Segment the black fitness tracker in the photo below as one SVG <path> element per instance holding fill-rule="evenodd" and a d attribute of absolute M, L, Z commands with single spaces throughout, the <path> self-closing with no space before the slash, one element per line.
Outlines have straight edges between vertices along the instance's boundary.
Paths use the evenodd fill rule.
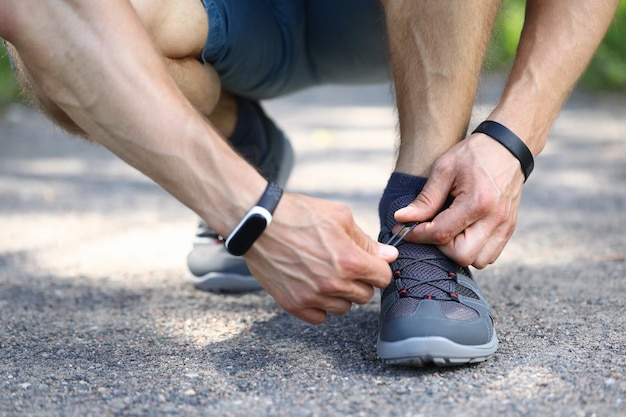
<path fill-rule="evenodd" d="M 271 222 L 273 213 L 282 196 L 283 190 L 276 184 L 270 181 L 258 203 L 248 212 L 225 241 L 225 246 L 229 253 L 235 256 L 241 256 L 246 253 Z"/>

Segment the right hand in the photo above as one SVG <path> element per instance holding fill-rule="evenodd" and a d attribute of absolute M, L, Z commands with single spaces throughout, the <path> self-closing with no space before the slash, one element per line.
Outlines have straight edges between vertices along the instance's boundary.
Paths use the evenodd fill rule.
<path fill-rule="evenodd" d="M 496 261 L 514 232 L 524 179 L 519 162 L 505 147 L 486 135 L 477 133 L 453 146 L 436 161 L 431 171 L 428 181 L 420 193 L 412 203 L 396 212 L 395 217 L 398 222 L 422 222 L 405 238 L 409 242 L 435 244 L 446 255 L 462 266 L 472 265 L 480 269 Z M 440 210 L 449 196 L 455 198 L 446 210 Z"/>
<path fill-rule="evenodd" d="M 366 304 L 373 296 L 375 287 L 382 288 L 388 285 L 391 278 L 390 264 L 398 255 L 397 248 L 375 242 L 357 226 L 350 211 L 346 206 L 296 194 L 285 193 L 276 210 L 272 223 L 245 256 L 251 272 L 280 305 L 289 313 L 309 323 L 318 324 L 325 321 L 327 313 L 339 315 L 349 311 L 353 303 Z"/>

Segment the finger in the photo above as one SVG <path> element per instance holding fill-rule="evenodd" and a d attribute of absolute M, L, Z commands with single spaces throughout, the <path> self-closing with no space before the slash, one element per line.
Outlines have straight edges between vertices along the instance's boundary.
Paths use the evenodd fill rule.
<path fill-rule="evenodd" d="M 369 302 L 373 297 L 375 293 L 375 288 L 368 284 L 358 281 L 355 284 L 358 290 L 356 291 L 347 298 L 354 303 L 359 304 L 365 304 Z"/>
<path fill-rule="evenodd" d="M 404 239 L 410 242 L 424 244 L 435 244 L 440 246 L 448 244 L 480 218 L 480 216 L 472 211 L 471 206 L 465 203 L 461 197 L 455 199 L 451 206 L 438 214 L 429 222 L 424 222 L 417 225 Z"/>
<path fill-rule="evenodd" d="M 389 285 L 392 276 L 390 267 L 388 262 L 378 256 L 372 255 L 364 251 L 358 251 L 353 259 L 346 261 L 343 268 L 345 277 L 353 277 L 352 285 L 356 285 L 360 282 L 376 288 L 384 288 Z"/>
<path fill-rule="evenodd" d="M 415 222 L 424 222 L 434 218 L 445 204 L 450 194 L 453 182 L 453 177 L 449 175 L 444 175 L 437 172 L 437 170 L 433 170 L 433 175 L 429 178 L 421 192 L 417 196 L 414 201 L 405 207 L 400 209 L 395 212 L 394 216 L 397 221 L 402 223 Z"/>
<path fill-rule="evenodd" d="M 389 284 L 391 277 L 390 263 L 397 258 L 398 254 L 397 248 L 389 245 L 381 244 L 375 241 L 363 232 L 356 224 L 355 227 L 350 229 L 349 234 L 356 246 L 343 251 L 344 256 L 340 259 L 344 277 L 354 277 L 354 279 L 378 288 L 384 288 Z"/>
<path fill-rule="evenodd" d="M 495 262 L 501 254 L 505 247 L 509 239 L 489 239 L 487 243 L 483 249 L 478 253 L 475 259 L 471 264 L 473 266 L 478 269 L 482 269 Z"/>
<path fill-rule="evenodd" d="M 300 319 L 308 323 L 316 325 L 321 324 L 326 321 L 327 315 L 327 311 L 317 308 L 307 308 L 305 309 L 300 309 L 292 311 L 286 310 L 287 312 Z"/>
<path fill-rule="evenodd" d="M 495 261 L 502 252 L 512 233 L 508 228 L 502 227 L 494 231 L 487 221 L 479 221 L 467 228 L 446 245 L 440 246 L 440 250 L 449 257 L 461 265 L 466 266 L 471 265 L 479 269 L 484 268 Z"/>
<path fill-rule="evenodd" d="M 365 233 L 362 230 L 358 225 L 354 224 L 352 226 L 347 228 L 348 235 L 358 246 L 368 254 L 377 256 L 383 259 L 387 264 L 392 262 L 397 258 L 398 254 L 397 248 L 393 246 L 377 242 Z"/>
<path fill-rule="evenodd" d="M 302 320 L 315 325 L 322 324 L 327 318 L 327 314 L 332 314 L 338 316 L 347 314 L 352 309 L 352 302 L 336 297 L 325 297 L 319 300 L 319 304 L 315 307 L 305 309 L 301 309 L 297 311 L 288 311 L 289 313 Z"/>
<path fill-rule="evenodd" d="M 365 304 L 371 300 L 375 293 L 375 290 L 373 286 L 358 280 L 356 281 L 352 281 L 346 285 L 344 289 L 333 294 L 327 294 L 330 296 L 341 298 L 356 304 Z"/>
<path fill-rule="evenodd" d="M 513 219 L 513 222 L 501 225 L 492 231 L 490 227 L 486 227 L 486 231 L 480 232 L 480 235 L 484 236 L 484 245 L 475 247 L 474 260 L 470 263 L 478 269 L 482 269 L 496 261 L 501 254 L 512 235 L 515 229 L 515 222 Z M 484 226 L 481 221 L 469 229 L 471 234 L 475 233 L 474 228 L 478 229 L 479 227 L 488 226 L 486 223 Z"/>
<path fill-rule="evenodd" d="M 451 241 L 444 245 L 439 246 L 439 248 L 443 253 L 461 266 L 468 266 L 475 262 L 479 252 L 477 245 L 480 244 L 476 239 L 470 228 L 460 233 Z"/>
<path fill-rule="evenodd" d="M 343 315 L 349 312 L 353 304 L 349 301 L 342 298 L 336 297 L 325 297 L 321 299 L 322 303 L 319 307 L 324 310 L 331 314 L 336 315 Z"/>
<path fill-rule="evenodd" d="M 372 253 L 373 250 L 373 254 L 378 256 L 385 260 L 388 264 L 396 260 L 399 254 L 397 248 L 391 245 L 376 242 L 370 239 L 370 243 L 373 244 L 373 247 L 365 250 L 369 253 Z"/>
<path fill-rule="evenodd" d="M 352 307 L 353 302 L 343 297 L 323 296 L 318 294 L 314 298 L 310 298 L 308 302 L 307 301 L 295 303 L 279 303 L 287 312 L 302 320 L 312 324 L 321 324 L 327 319 L 327 313 L 335 315 L 342 315 L 348 313 Z"/>

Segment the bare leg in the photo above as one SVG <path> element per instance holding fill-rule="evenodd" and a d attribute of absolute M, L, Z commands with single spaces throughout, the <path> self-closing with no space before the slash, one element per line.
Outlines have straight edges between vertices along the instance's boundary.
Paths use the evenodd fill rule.
<path fill-rule="evenodd" d="M 234 129 L 236 114 L 236 105 L 233 97 L 221 91 L 221 85 L 218 75 L 210 65 L 201 63 L 198 59 L 204 47 L 209 28 L 209 23 L 203 4 L 198 0 L 130 0 L 157 49 L 165 59 L 170 73 L 183 93 L 199 112 L 209 119 L 212 123 L 226 138 Z"/>
<path fill-rule="evenodd" d="M 221 91 L 221 85 L 218 75 L 210 65 L 201 63 L 197 58 L 201 53 L 208 31 L 208 20 L 201 2 L 197 0 L 182 0 L 178 1 L 166 0 L 149 1 L 143 0 L 133 0 L 132 3 L 141 21 L 151 38 L 154 46 L 164 59 L 171 75 L 182 92 L 200 113 L 209 119 L 216 128 L 225 138 L 232 133 L 236 119 L 236 106 L 234 98 L 230 95 Z M 30 100 L 45 114 L 61 127 L 72 133 L 85 136 L 81 129 L 55 104 L 45 96 L 34 82 L 13 47 L 9 45 L 9 51 L 16 65 L 16 73 L 19 81 Z"/>
<path fill-rule="evenodd" d="M 33 80 L 31 76 L 23 64 L 19 55 L 13 46 L 8 42 L 6 43 L 7 51 L 13 64 L 17 79 L 24 93 L 27 97 L 39 110 L 53 121 L 59 126 L 70 133 L 81 136 L 86 137 L 84 131 L 77 126 L 68 116 L 65 112 L 60 109 L 56 104 L 45 95 Z"/>
<path fill-rule="evenodd" d="M 465 136 L 474 102 L 480 71 L 499 2 L 495 0 L 475 2 L 456 1 L 452 2 L 434 0 L 422 1 L 404 1 L 384 0 L 384 5 L 388 27 L 391 57 L 393 65 L 399 115 L 401 143 L 396 167 L 397 171 L 426 177 L 436 159 Z"/>
<path fill-rule="evenodd" d="M 172 59 L 167 57 L 168 70 L 187 99 L 193 104 L 195 108 L 209 120 L 224 137 L 228 137 L 233 132 L 236 120 L 237 109 L 235 97 L 221 89 L 219 77 L 210 65 L 201 63 L 195 58 Z"/>

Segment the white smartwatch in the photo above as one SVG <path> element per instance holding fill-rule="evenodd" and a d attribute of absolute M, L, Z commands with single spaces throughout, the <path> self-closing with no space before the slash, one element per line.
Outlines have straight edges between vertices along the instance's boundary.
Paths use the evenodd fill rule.
<path fill-rule="evenodd" d="M 225 246 L 229 253 L 235 256 L 241 256 L 245 254 L 264 231 L 268 227 L 272 220 L 272 215 L 282 196 L 283 190 L 276 184 L 270 181 L 258 203 L 248 212 L 235 228 L 225 241 Z"/>

